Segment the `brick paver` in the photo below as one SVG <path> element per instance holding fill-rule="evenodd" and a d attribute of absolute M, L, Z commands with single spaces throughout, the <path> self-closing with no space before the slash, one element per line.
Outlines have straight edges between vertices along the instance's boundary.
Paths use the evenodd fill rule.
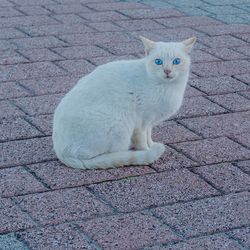
<path fill-rule="evenodd" d="M 176 1 L 160 0 L 0 0 L 0 249 L 115 249 L 119 250 L 146 249 L 231 249 L 248 249 L 250 245 L 249 197 L 250 185 L 250 49 L 250 0 L 180 0 Z M 144 50 L 138 35 L 161 41 L 177 41 L 197 35 L 198 41 L 192 53 L 192 69 L 183 104 L 178 114 L 153 129 L 153 140 L 165 143 L 166 149 L 162 158 L 149 166 L 134 166 L 105 170 L 83 170 L 67 168 L 55 158 L 51 141 L 53 112 L 61 97 L 71 89 L 80 77 L 90 72 L 97 66 L 114 60 L 133 59 L 143 56 Z"/>

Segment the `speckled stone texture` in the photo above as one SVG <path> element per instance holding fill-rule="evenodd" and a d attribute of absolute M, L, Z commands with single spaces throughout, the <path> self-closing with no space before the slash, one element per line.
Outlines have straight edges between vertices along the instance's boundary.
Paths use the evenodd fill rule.
<path fill-rule="evenodd" d="M 31 250 L 44 249 L 94 249 L 116 250 L 205 249 L 241 250 L 250 248 L 249 192 L 250 188 L 250 49 L 250 9 L 248 0 L 177 0 L 39 0 L 0 0 L 0 249 Z M 195 35 L 199 39 L 192 52 L 192 66 L 183 104 L 178 114 L 153 129 L 153 139 L 165 144 L 166 150 L 159 160 L 148 166 L 132 166 L 103 170 L 82 170 L 69 168 L 58 161 L 54 152 L 51 137 L 54 110 L 61 99 L 75 84 L 79 79 L 100 65 L 112 61 L 144 57 L 144 49 L 138 35 L 159 41 L 180 41 Z"/>

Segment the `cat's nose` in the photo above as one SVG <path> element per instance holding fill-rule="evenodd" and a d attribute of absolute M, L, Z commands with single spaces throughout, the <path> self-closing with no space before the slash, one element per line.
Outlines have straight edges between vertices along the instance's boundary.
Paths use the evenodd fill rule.
<path fill-rule="evenodd" d="M 164 71 L 166 75 L 169 75 L 171 72 L 171 70 L 169 69 L 165 69 Z"/>

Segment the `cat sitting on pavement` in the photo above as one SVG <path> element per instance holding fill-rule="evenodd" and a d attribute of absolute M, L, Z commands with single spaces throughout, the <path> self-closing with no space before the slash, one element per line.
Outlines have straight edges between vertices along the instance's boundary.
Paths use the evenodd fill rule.
<path fill-rule="evenodd" d="M 154 42 L 141 36 L 145 48 L 146 56 L 141 59 L 116 61 L 99 66 L 91 73 L 81 78 L 73 88 L 61 101 L 55 111 L 53 123 L 53 139 L 54 149 L 58 158 L 65 164 L 70 167 L 84 169 L 102 169 L 118 167 L 126 165 L 148 165 L 157 160 L 164 152 L 165 148 L 163 144 L 153 142 L 151 138 L 151 131 L 154 126 L 174 115 L 181 106 L 190 71 L 190 53 L 195 42 L 195 36 L 181 42 Z"/>

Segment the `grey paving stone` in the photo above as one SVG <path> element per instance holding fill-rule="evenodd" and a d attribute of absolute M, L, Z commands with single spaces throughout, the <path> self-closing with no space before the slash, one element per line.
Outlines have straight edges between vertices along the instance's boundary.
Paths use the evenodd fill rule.
<path fill-rule="evenodd" d="M 112 210 L 101 202 L 93 195 L 88 192 L 84 187 L 79 188 L 65 189 L 43 193 L 31 194 L 15 198 L 19 205 L 21 207 L 30 213 L 39 223 L 43 225 L 50 224 L 57 224 L 68 221 L 84 219 L 98 216 L 112 213 Z"/>
<path fill-rule="evenodd" d="M 195 173 L 199 173 L 200 174 L 217 188 L 222 191 L 228 193 L 237 191 L 248 190 L 250 189 L 250 176 L 241 171 L 240 169 L 230 164 L 219 164 L 217 165 L 212 165 L 199 167 L 194 169 Z"/>
<path fill-rule="evenodd" d="M 131 211 L 153 206 L 160 206 L 169 203 L 176 202 L 182 200 L 188 200 L 193 198 L 204 197 L 215 194 L 217 194 L 217 192 L 205 182 L 185 169 L 183 170 L 177 170 L 164 172 L 145 176 L 137 177 L 116 181 L 98 184 L 90 185 L 90 188 L 106 199 L 116 208 L 120 211 Z"/>
<path fill-rule="evenodd" d="M 23 243 L 17 239 L 17 237 L 12 233 L 8 234 L 0 235 L 0 245 L 1 249 L 6 250 L 28 250 L 28 247 L 23 244 L 25 243 Z"/>
<path fill-rule="evenodd" d="M 68 25 L 75 24 L 84 24 L 85 22 L 85 20 L 77 15 L 78 14 L 60 14 L 56 15 L 53 15 L 53 19 L 54 17 L 56 21 L 57 20 L 61 23 Z"/>
<path fill-rule="evenodd" d="M 41 183 L 32 175 L 28 172 L 22 167 L 16 167 L 12 168 L 0 169 L 0 189 L 1 197 L 10 197 L 25 194 L 38 192 L 47 190 L 47 188 Z"/>
<path fill-rule="evenodd" d="M 29 96 L 30 94 L 27 90 L 22 87 L 15 82 L 5 82 L 0 84 L 0 89 L 1 95 L 0 100 L 4 100 L 7 99 L 20 97 Z"/>
<path fill-rule="evenodd" d="M 7 100 L 3 100 L 5 101 L 0 101 L 0 118 L 3 119 L 12 117 L 16 117 L 25 115 L 25 113 L 23 112 L 15 106 L 10 102 Z"/>
<path fill-rule="evenodd" d="M 208 233 L 213 233 L 231 229 L 231 228 L 245 226 L 249 224 L 250 217 L 249 202 L 250 196 L 249 192 L 243 192 L 241 193 L 233 194 L 217 197 L 193 201 L 181 204 L 175 204 L 171 206 L 161 207 L 163 208 L 157 208 L 153 210 L 157 216 L 160 216 L 167 224 L 172 226 L 178 231 L 182 233 L 186 236 L 194 236 L 203 234 Z"/>
<path fill-rule="evenodd" d="M 166 243 L 177 240 L 180 238 L 176 235 L 168 228 L 153 217 L 149 215 L 138 213 L 133 214 L 128 214 L 111 216 L 104 218 L 96 219 L 81 223 L 78 223 L 80 226 L 83 232 L 85 232 L 100 245 L 104 249 L 119 249 L 123 250 L 128 249 L 137 249 L 149 244 L 162 243 Z"/>
<path fill-rule="evenodd" d="M 47 115 L 41 115 L 33 117 L 27 117 L 26 119 L 34 126 L 40 131 L 46 135 L 52 135 L 53 119 L 53 114 L 49 114 Z"/>
<path fill-rule="evenodd" d="M 17 233 L 18 237 L 28 243 L 31 249 L 42 249 L 46 250 L 53 249 L 84 249 L 93 250 L 97 248 L 91 246 L 87 240 L 70 224 L 61 224 L 61 225 L 41 227 L 35 229 L 31 229 L 20 232 Z"/>
<path fill-rule="evenodd" d="M 236 165 L 240 167 L 243 171 L 249 174 L 250 174 L 250 161 L 239 161 L 241 162 L 237 162 Z"/>
<path fill-rule="evenodd" d="M 246 149 L 237 143 L 225 137 L 213 139 L 198 140 L 200 141 L 184 142 L 175 144 L 175 148 L 176 148 L 190 157 L 201 164 L 208 164 L 225 162 L 238 160 L 245 159 L 250 159 L 250 150 Z"/>

